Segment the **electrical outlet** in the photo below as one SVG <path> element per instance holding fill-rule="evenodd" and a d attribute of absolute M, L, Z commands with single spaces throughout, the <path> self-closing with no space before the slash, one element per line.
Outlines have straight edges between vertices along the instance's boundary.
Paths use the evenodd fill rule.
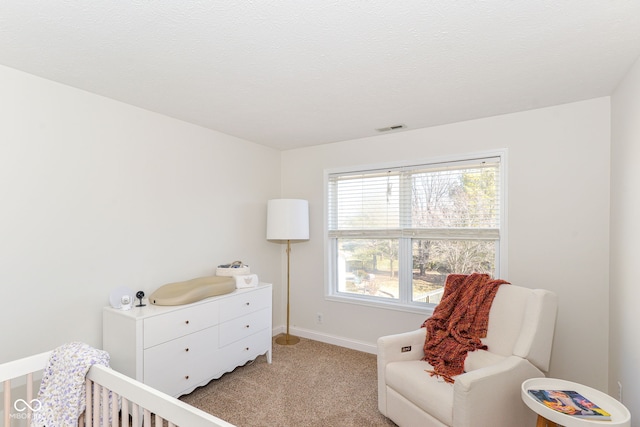
<path fill-rule="evenodd" d="M 322 324 L 323 320 L 323 314 L 319 312 L 317 314 L 317 322 L 318 324 Z"/>
<path fill-rule="evenodd" d="M 618 399 L 621 403 L 623 399 L 623 389 L 622 384 L 619 380 L 618 382 Z"/>

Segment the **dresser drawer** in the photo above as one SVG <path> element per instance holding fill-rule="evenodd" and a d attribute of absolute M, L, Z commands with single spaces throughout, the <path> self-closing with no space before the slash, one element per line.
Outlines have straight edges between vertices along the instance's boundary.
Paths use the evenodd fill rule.
<path fill-rule="evenodd" d="M 229 321 L 220 324 L 219 339 L 219 345 L 222 347 L 256 333 L 257 332 L 266 328 L 270 324 L 271 316 L 271 311 L 267 308 L 263 309 Z"/>
<path fill-rule="evenodd" d="M 218 337 L 218 326 L 210 328 L 155 346 L 144 351 L 144 383 L 174 396 L 180 392 L 196 385 L 209 377 L 212 371 L 216 370 L 213 366 L 216 358 Z"/>
<path fill-rule="evenodd" d="M 144 348 L 148 348 L 171 340 L 218 324 L 219 312 L 219 302 L 218 300 L 201 304 L 190 306 L 160 315 L 151 317 L 145 319 L 143 324 Z"/>
<path fill-rule="evenodd" d="M 220 301 L 220 322 L 224 322 L 264 308 L 271 307 L 271 301 L 272 299 L 270 286 L 260 286 L 254 290 L 245 291 Z"/>
<path fill-rule="evenodd" d="M 219 361 L 223 366 L 225 371 L 232 371 L 235 367 L 240 366 L 251 360 L 253 360 L 260 355 L 264 354 L 271 350 L 272 339 L 270 330 L 264 329 L 264 330 L 234 342 L 222 348 L 219 354 Z"/>

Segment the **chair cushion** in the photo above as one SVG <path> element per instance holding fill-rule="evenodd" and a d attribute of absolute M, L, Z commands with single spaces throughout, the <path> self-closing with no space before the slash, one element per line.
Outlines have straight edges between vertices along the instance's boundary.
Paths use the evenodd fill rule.
<path fill-rule="evenodd" d="M 513 354 L 513 349 L 521 333 L 523 320 L 531 290 L 529 289 L 516 286 L 500 286 L 492 304 L 489 316 L 488 332 L 486 338 L 482 339 L 483 344 L 488 345 L 488 351 L 505 356 L 509 356 Z"/>
<path fill-rule="evenodd" d="M 489 366 L 499 362 L 505 359 L 505 356 L 500 355 L 484 350 L 477 350 L 472 352 L 468 352 L 466 357 L 464 366 L 465 372 L 469 372 Z"/>
<path fill-rule="evenodd" d="M 452 425 L 453 411 L 453 384 L 447 383 L 441 378 L 431 375 L 425 371 L 434 369 L 428 362 L 416 360 L 418 361 L 411 361 L 394 362 L 387 364 L 385 374 L 386 384 L 408 400 L 446 425 Z"/>

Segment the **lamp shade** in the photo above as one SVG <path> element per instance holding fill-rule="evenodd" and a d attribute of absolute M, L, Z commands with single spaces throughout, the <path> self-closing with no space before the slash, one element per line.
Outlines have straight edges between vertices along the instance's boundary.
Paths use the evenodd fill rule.
<path fill-rule="evenodd" d="M 268 201 L 267 212 L 267 240 L 309 240 L 309 216 L 308 201 L 299 199 L 273 199 Z"/>

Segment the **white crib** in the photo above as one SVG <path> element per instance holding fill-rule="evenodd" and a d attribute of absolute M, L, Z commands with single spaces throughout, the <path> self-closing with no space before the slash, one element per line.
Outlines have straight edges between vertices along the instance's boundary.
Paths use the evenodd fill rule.
<path fill-rule="evenodd" d="M 151 425 L 174 427 L 233 427 L 233 425 L 157 390 L 104 366 L 94 365 L 89 370 L 86 377 L 86 411 L 79 421 L 79 427 L 107 427 L 100 420 L 110 420 L 109 427 Z M 51 351 L 0 364 L 0 381 L 3 385 L 3 427 L 27 426 L 37 407 L 35 403 L 34 382 L 38 383 L 39 377 L 47 364 Z M 112 399 L 119 397 L 122 405 L 113 405 L 110 413 L 108 391 L 112 392 Z"/>

